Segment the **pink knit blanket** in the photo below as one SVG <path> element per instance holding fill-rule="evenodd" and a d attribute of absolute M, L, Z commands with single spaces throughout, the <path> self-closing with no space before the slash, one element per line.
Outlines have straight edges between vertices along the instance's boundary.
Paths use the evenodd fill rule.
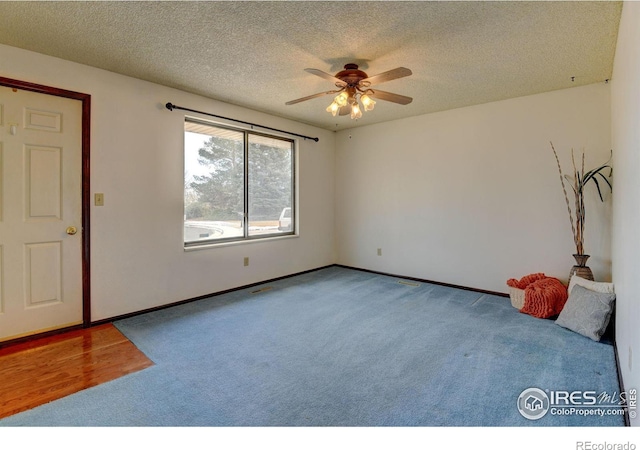
<path fill-rule="evenodd" d="M 568 297 L 567 289 L 558 279 L 545 276 L 542 272 L 525 276 L 519 280 L 510 279 L 506 282 L 508 286 L 525 290 L 525 302 L 520 312 L 525 313 L 540 318 L 548 318 L 560 314 Z"/>

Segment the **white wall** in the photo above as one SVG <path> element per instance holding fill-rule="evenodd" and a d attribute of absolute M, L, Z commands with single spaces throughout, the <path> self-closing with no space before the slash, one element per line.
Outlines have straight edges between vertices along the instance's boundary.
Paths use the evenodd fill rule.
<path fill-rule="evenodd" d="M 339 264 L 507 293 L 506 280 L 540 271 L 566 281 L 574 261 L 575 248 L 556 164 L 549 142 L 555 143 L 564 171 L 570 170 L 570 148 L 586 151 L 587 168 L 604 162 L 610 157 L 610 86 L 602 83 L 442 112 L 339 132 L 336 139 L 336 233 Z M 593 185 L 587 199 L 585 251 L 592 255 L 589 264 L 598 280 L 610 280 L 610 195 L 601 204 Z M 376 256 L 376 248 L 382 248 L 382 256 Z M 382 101 L 376 107 L 385 108 Z"/>
<path fill-rule="evenodd" d="M 334 263 L 334 133 L 215 101 L 158 85 L 19 49 L 0 45 L 0 72 L 2 76 L 90 94 L 92 98 L 91 163 L 91 192 L 105 193 L 105 207 L 91 207 L 91 249 L 92 321 L 108 318 Z M 166 102 L 321 138 L 319 142 L 299 140 L 299 213 L 300 237 L 265 242 L 254 242 L 198 251 L 185 252 L 182 245 L 183 193 L 183 132 L 184 114 L 178 111 L 170 112 L 163 107 Z M 244 256 L 250 257 L 250 267 L 243 267 Z"/>
<path fill-rule="evenodd" d="M 612 139 L 614 150 L 614 168 L 615 166 L 612 251 L 613 255 L 613 280 L 615 284 L 617 300 L 617 317 L 616 340 L 625 389 L 640 389 L 640 331 L 637 324 L 640 313 L 640 263 L 637 258 L 640 253 L 640 131 L 639 125 L 640 121 L 640 3 L 624 2 L 616 51 L 612 81 Z M 640 419 L 633 418 L 632 425 L 640 425 Z"/>

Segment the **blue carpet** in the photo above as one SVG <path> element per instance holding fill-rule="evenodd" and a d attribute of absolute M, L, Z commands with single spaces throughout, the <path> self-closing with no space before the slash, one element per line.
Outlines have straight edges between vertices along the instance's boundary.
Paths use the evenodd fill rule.
<path fill-rule="evenodd" d="M 256 294 L 257 286 L 119 321 L 114 324 L 154 362 L 155 366 L 2 420 L 0 426 L 486 426 L 623 426 L 623 416 L 546 415 L 537 421 L 524 418 L 515 406 L 522 391 L 533 386 L 545 390 L 619 392 L 613 346 L 597 343 L 554 324 L 519 313 L 506 298 L 422 283 L 416 286 L 397 283 L 399 279 L 335 266 L 267 284 L 271 289 Z"/>

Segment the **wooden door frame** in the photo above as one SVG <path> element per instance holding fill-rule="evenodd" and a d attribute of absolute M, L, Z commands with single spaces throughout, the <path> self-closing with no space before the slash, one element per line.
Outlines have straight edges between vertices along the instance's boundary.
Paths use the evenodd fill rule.
<path fill-rule="evenodd" d="M 0 85 L 12 88 L 61 97 L 82 101 L 82 171 L 81 202 L 82 242 L 82 283 L 83 327 L 89 327 L 91 323 L 91 310 L 90 269 L 90 147 L 91 95 L 62 89 L 3 77 L 0 76 Z"/>

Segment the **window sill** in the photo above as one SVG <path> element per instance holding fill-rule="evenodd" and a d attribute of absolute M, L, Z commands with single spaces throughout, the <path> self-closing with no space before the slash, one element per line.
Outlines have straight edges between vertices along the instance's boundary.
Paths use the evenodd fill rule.
<path fill-rule="evenodd" d="M 246 239 L 234 241 L 222 242 L 217 243 L 213 242 L 209 242 L 205 244 L 197 245 L 185 246 L 184 249 L 185 252 L 197 251 L 209 249 L 233 246 L 251 244 L 270 242 L 284 240 L 286 239 L 299 238 L 299 234 L 290 234 L 283 236 L 277 236 L 262 238 L 250 239 Z"/>

